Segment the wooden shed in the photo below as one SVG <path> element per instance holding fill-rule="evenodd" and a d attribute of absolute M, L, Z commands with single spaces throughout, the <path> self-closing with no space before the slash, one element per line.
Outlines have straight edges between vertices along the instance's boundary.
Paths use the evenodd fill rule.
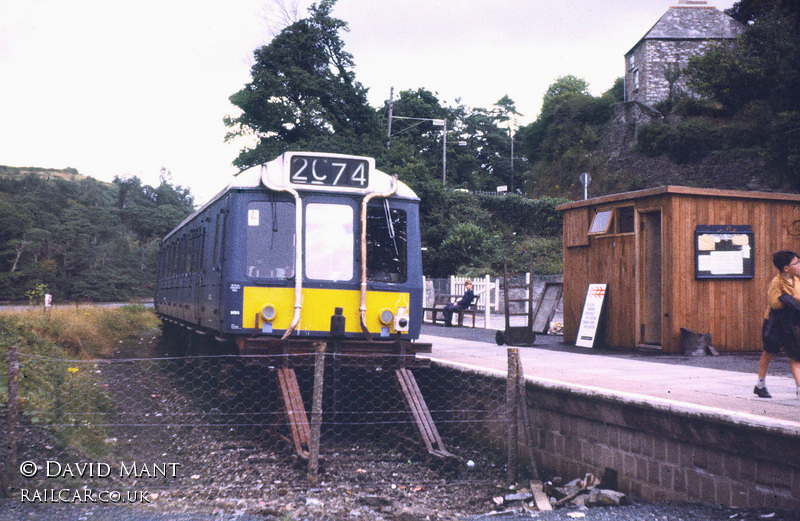
<path fill-rule="evenodd" d="M 563 213 L 564 340 L 575 343 L 589 283 L 607 284 L 603 342 L 609 346 L 629 348 L 648 347 L 671 353 L 681 352 L 680 327 L 711 335 L 712 345 L 721 352 L 754 351 L 761 349 L 761 327 L 766 304 L 766 287 L 776 271 L 772 263 L 772 254 L 781 249 L 800 251 L 800 194 L 737 191 L 667 186 L 573 202 L 556 207 Z"/>

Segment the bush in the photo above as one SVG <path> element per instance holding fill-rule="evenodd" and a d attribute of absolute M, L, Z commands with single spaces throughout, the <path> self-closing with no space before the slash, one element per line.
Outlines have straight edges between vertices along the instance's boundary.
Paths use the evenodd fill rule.
<path fill-rule="evenodd" d="M 636 137 L 638 151 L 651 157 L 665 154 L 677 163 L 686 163 L 701 160 L 706 154 L 720 146 L 721 140 L 719 122 L 703 118 L 693 118 L 677 123 L 674 127 L 660 121 L 644 125 L 639 130 Z"/>
<path fill-rule="evenodd" d="M 636 136 L 636 147 L 639 152 L 651 157 L 666 154 L 672 141 L 675 137 L 675 132 L 673 128 L 667 124 L 661 121 L 658 121 L 643 125 L 638 130 Z"/>
<path fill-rule="evenodd" d="M 480 205 L 491 214 L 493 219 L 505 225 L 510 231 L 519 234 L 552 237 L 561 236 L 563 223 L 561 213 L 554 209 L 558 205 L 570 201 L 564 198 L 542 197 L 538 199 L 528 199 L 514 194 L 502 197 L 490 196 L 480 196 Z"/>

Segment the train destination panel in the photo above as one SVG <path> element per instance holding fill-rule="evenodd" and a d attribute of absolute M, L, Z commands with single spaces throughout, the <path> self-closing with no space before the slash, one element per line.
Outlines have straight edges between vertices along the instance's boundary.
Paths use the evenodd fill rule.
<path fill-rule="evenodd" d="M 291 184 L 326 186 L 331 186 L 365 188 L 369 185 L 369 164 L 367 160 L 351 158 L 315 156 L 311 155 L 295 155 L 291 158 L 290 169 L 290 180 Z"/>

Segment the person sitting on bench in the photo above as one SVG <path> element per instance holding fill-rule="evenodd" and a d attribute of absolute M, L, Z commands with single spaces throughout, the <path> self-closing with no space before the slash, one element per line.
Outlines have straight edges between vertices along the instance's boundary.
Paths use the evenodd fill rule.
<path fill-rule="evenodd" d="M 464 282 L 466 290 L 463 297 L 455 304 L 451 303 L 446 304 L 443 310 L 444 320 L 444 324 L 447 328 L 452 326 L 452 318 L 455 311 L 468 309 L 475 297 L 472 287 L 472 281 L 468 280 Z"/>

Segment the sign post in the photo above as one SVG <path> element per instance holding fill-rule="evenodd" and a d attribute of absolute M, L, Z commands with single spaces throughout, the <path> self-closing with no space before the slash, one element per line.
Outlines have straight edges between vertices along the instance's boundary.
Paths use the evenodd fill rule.
<path fill-rule="evenodd" d="M 607 290 L 607 284 L 589 284 L 580 323 L 575 345 L 577 346 L 590 348 L 594 347 L 602 314 L 605 297 Z"/>

